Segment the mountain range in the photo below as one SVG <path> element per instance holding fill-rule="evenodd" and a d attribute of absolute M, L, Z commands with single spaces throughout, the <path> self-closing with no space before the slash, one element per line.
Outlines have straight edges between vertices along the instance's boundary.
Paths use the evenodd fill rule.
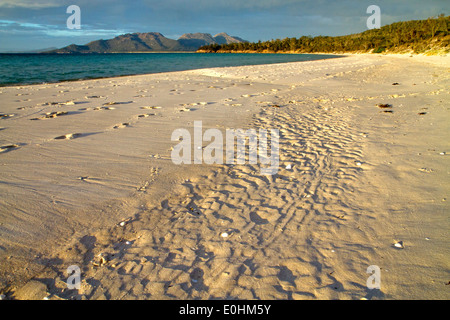
<path fill-rule="evenodd" d="M 159 32 L 151 32 L 149 33 L 136 33 L 120 35 L 112 39 L 104 40 L 96 40 L 84 45 L 80 45 L 72 44 L 66 47 L 59 49 L 47 51 L 44 53 L 58 53 L 62 54 L 85 53 L 118 53 L 141 52 L 166 52 L 195 51 L 200 47 L 205 45 L 216 44 L 220 45 L 225 44 L 248 42 L 238 37 L 229 36 L 227 33 L 220 33 L 214 36 L 207 33 L 190 33 L 184 34 L 177 40 L 167 38 Z"/>

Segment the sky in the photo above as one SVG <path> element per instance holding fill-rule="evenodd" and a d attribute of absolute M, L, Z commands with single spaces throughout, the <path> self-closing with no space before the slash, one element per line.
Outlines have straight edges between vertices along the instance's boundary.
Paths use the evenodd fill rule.
<path fill-rule="evenodd" d="M 443 13 L 449 15 L 450 1 L 446 0 L 306 0 L 78 0 L 0 0 L 0 52 L 33 50 L 54 47 L 60 48 L 72 44 L 85 44 L 91 41 L 101 39 L 110 39 L 121 34 L 139 32 L 159 32 L 170 39 L 176 39 L 185 33 L 203 32 L 214 35 L 221 32 L 253 42 L 290 37 L 313 36 L 334 36 L 358 33 L 367 30 L 367 21 L 371 14 L 366 11 L 370 5 L 379 5 L 381 12 L 381 26 L 401 21 L 424 19 Z M 66 11 L 70 5 L 77 5 L 81 11 L 81 29 L 69 29 L 66 23 L 71 14 Z"/>

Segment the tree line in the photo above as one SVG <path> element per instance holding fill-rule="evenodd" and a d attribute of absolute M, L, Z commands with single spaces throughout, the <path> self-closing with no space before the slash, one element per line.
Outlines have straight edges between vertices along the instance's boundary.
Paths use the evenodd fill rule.
<path fill-rule="evenodd" d="M 386 52 L 393 52 L 412 51 L 415 53 L 420 53 L 432 50 L 442 49 L 448 53 L 450 41 L 449 31 L 450 27 L 450 16 L 446 16 L 442 14 L 437 17 L 433 17 L 425 20 L 418 20 L 399 22 L 360 33 L 351 35 L 331 37 L 332 36 L 303 36 L 299 38 L 288 38 L 265 41 L 224 44 L 223 45 L 213 44 L 200 47 L 198 52 L 236 52 L 281 53 L 285 52 L 296 53 L 312 53 L 367 52 L 379 53 Z"/>

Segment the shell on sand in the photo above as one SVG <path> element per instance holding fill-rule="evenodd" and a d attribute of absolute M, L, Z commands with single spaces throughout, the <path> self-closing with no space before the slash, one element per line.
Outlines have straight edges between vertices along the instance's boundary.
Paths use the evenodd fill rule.
<path fill-rule="evenodd" d="M 397 242 L 393 245 L 397 248 L 403 249 L 404 247 L 403 241 L 399 241 Z"/>

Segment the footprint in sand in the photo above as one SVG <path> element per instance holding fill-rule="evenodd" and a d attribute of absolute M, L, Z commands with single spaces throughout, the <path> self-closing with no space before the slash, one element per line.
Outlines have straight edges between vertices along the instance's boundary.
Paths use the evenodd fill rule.
<path fill-rule="evenodd" d="M 131 124 L 129 123 L 122 123 L 118 125 L 116 125 L 112 128 L 117 129 L 118 129 L 122 128 L 127 127 Z"/>
<path fill-rule="evenodd" d="M 68 134 L 56 137 L 53 139 L 62 140 L 69 140 L 78 138 L 82 136 L 84 134 L 78 133 L 73 133 L 75 134 L 69 133 L 71 134 Z"/>
<path fill-rule="evenodd" d="M 195 268 L 190 274 L 190 278 L 192 283 L 196 285 L 201 285 L 203 284 L 203 280 L 204 272 L 201 268 Z"/>
<path fill-rule="evenodd" d="M 66 111 L 61 111 L 59 112 L 54 112 L 46 113 L 46 114 L 44 118 L 55 118 L 59 116 L 66 115 L 69 113 Z"/>
<path fill-rule="evenodd" d="M 101 98 L 105 98 L 102 96 L 98 96 L 95 95 L 91 96 L 85 96 L 86 99 L 92 99 Z"/>
<path fill-rule="evenodd" d="M 251 212 L 250 215 L 250 220 L 256 224 L 259 225 L 266 224 L 270 222 L 268 220 L 263 218 L 255 212 Z"/>
<path fill-rule="evenodd" d="M 58 102 L 46 102 L 38 104 L 38 106 L 44 106 L 57 105 L 61 103 Z"/>
<path fill-rule="evenodd" d="M 143 114 L 137 116 L 140 118 L 144 118 L 155 115 L 154 113 L 150 113 L 148 114 Z"/>
<path fill-rule="evenodd" d="M 19 145 L 15 144 L 11 144 L 9 145 L 1 146 L 0 149 L 0 153 L 11 151 L 19 148 Z"/>
<path fill-rule="evenodd" d="M 92 110 L 96 110 L 94 111 L 102 110 L 115 110 L 115 107 L 109 107 L 105 106 L 103 107 L 97 107 Z"/>
<path fill-rule="evenodd" d="M 392 108 L 392 105 L 388 104 L 378 104 L 377 106 L 381 109 Z"/>
<path fill-rule="evenodd" d="M 163 107 L 157 106 L 144 106 L 139 109 L 160 109 Z"/>
<path fill-rule="evenodd" d="M 117 105 L 122 104 L 129 104 L 135 102 L 133 101 L 127 101 L 125 102 L 108 102 L 103 104 L 103 106 Z"/>
<path fill-rule="evenodd" d="M 29 120 L 41 120 L 50 119 L 58 117 L 65 115 L 69 115 L 69 112 L 65 111 L 59 111 L 57 112 L 50 112 L 46 113 L 43 117 L 37 118 L 33 118 Z M 76 114 L 78 112 L 71 112 L 72 114 Z"/>

